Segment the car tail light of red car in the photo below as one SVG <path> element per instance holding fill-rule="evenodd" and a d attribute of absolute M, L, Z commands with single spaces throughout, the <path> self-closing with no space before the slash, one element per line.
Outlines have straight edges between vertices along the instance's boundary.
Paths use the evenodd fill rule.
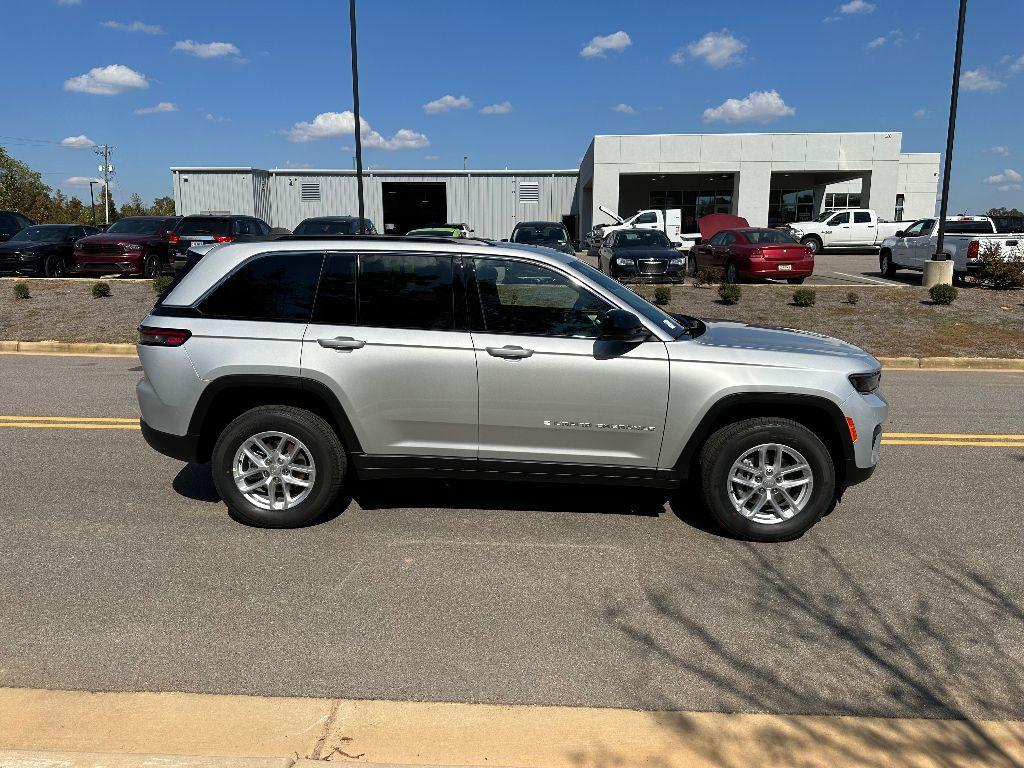
<path fill-rule="evenodd" d="M 180 236 L 172 234 L 169 234 L 167 239 L 169 243 L 176 243 L 180 242 Z"/>
<path fill-rule="evenodd" d="M 191 331 L 184 329 L 173 329 L 142 326 L 138 327 L 139 339 L 138 343 L 143 346 L 176 347 L 183 345 L 191 336 Z"/>
<path fill-rule="evenodd" d="M 218 235 L 214 237 L 215 242 L 222 243 L 229 243 L 234 241 L 236 239 L 232 236 L 222 235 Z"/>

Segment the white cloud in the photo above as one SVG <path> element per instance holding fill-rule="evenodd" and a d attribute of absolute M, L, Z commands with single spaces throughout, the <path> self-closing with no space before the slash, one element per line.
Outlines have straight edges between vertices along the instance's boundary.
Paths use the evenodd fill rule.
<path fill-rule="evenodd" d="M 313 167 L 310 163 L 302 162 L 285 161 L 283 168 L 294 169 L 309 169 Z"/>
<path fill-rule="evenodd" d="M 63 139 L 60 141 L 61 146 L 76 149 L 88 149 L 96 146 L 95 142 L 84 135 L 79 135 L 75 136 L 70 136 Z"/>
<path fill-rule="evenodd" d="M 985 179 L 984 183 L 992 185 L 1011 183 L 1016 184 L 1024 181 L 1024 177 L 1014 169 L 1006 168 L 1002 173 L 990 176 Z"/>
<path fill-rule="evenodd" d="M 133 33 L 142 33 L 152 35 L 160 35 L 164 33 L 160 26 L 147 24 L 139 21 L 123 22 L 110 20 L 100 23 L 103 27 L 115 30 Z"/>
<path fill-rule="evenodd" d="M 1011 73 L 1017 73 L 1024 72 L 1024 54 L 1014 59 L 1011 56 L 1009 60 L 1013 62 L 1010 64 L 1009 69 Z"/>
<path fill-rule="evenodd" d="M 162 113 L 170 113 L 178 111 L 178 107 L 174 103 L 168 102 L 160 102 L 152 106 L 135 109 L 133 114 L 142 115 Z"/>
<path fill-rule="evenodd" d="M 867 43 L 867 48 L 874 48 L 879 47 L 885 44 L 889 39 L 885 36 L 880 36 L 873 39 Z"/>
<path fill-rule="evenodd" d="M 1004 157 L 1009 155 L 1009 147 L 1001 145 L 998 145 L 982 150 L 986 153 Z"/>
<path fill-rule="evenodd" d="M 1023 189 L 1021 184 L 1009 184 L 1007 185 L 1000 186 L 996 189 L 1000 192 L 1005 192 L 1019 190 Z"/>
<path fill-rule="evenodd" d="M 766 123 L 779 118 L 794 115 L 796 110 L 786 105 L 777 90 L 752 92 L 742 99 L 728 99 L 717 107 L 706 109 L 703 114 L 704 122 L 755 122 Z"/>
<path fill-rule="evenodd" d="M 64 84 L 64 90 L 99 95 L 116 95 L 134 89 L 146 89 L 150 86 L 144 75 L 126 66 L 117 64 L 93 68 L 88 73 L 67 79 Z"/>
<path fill-rule="evenodd" d="M 621 30 L 605 36 L 595 36 L 581 49 L 580 56 L 587 58 L 594 57 L 603 57 L 609 52 L 620 52 L 632 44 L 630 36 L 624 31 Z"/>
<path fill-rule="evenodd" d="M 179 51 L 204 59 L 227 57 L 241 57 L 241 52 L 235 44 L 227 42 L 217 42 L 201 43 L 191 40 L 185 40 L 175 42 L 172 50 Z"/>
<path fill-rule="evenodd" d="M 97 178 L 78 176 L 72 176 L 61 182 L 65 186 L 88 187 L 90 182 L 101 183 L 102 185 L 102 180 Z"/>
<path fill-rule="evenodd" d="M 874 38 L 867 43 L 866 48 L 873 49 L 889 44 L 899 46 L 904 42 L 904 37 L 901 30 L 893 30 L 886 34 Z"/>
<path fill-rule="evenodd" d="M 611 108 L 614 111 L 619 112 L 625 114 L 635 114 L 636 110 L 630 105 L 624 103 L 620 103 Z"/>
<path fill-rule="evenodd" d="M 480 111 L 482 114 L 489 115 L 501 115 L 510 113 L 513 108 L 511 103 L 507 101 L 484 106 Z"/>
<path fill-rule="evenodd" d="M 961 75 L 960 82 L 961 88 L 968 91 L 976 91 L 991 92 L 996 91 L 1004 87 L 1004 83 L 994 76 L 987 70 L 982 68 L 972 70 L 968 70 Z"/>
<path fill-rule="evenodd" d="M 837 11 L 842 14 L 864 14 L 871 13 L 876 9 L 875 5 L 865 0 L 851 0 L 837 7 Z"/>
<path fill-rule="evenodd" d="M 688 44 L 685 50 L 691 57 L 703 60 L 705 64 L 715 69 L 720 69 L 740 62 L 742 52 L 748 47 L 745 43 L 730 33 L 726 28 L 718 32 L 709 32 L 699 39 Z M 684 64 L 685 58 L 684 49 L 680 48 L 671 55 L 670 62 L 677 64 Z"/>
<path fill-rule="evenodd" d="M 455 109 L 466 109 L 472 107 L 473 101 L 464 95 L 458 97 L 448 94 L 423 105 L 423 110 L 429 114 L 434 114 L 445 113 Z"/>
<path fill-rule="evenodd" d="M 230 122 L 232 119 L 222 116 L 218 116 L 208 112 L 205 116 L 205 119 L 210 122 L 217 123 L 223 123 Z"/>
<path fill-rule="evenodd" d="M 440 159 L 440 155 L 426 155 L 425 154 L 424 159 L 430 161 L 436 161 Z"/>
<path fill-rule="evenodd" d="M 923 119 L 929 116 L 929 111 L 923 108 L 919 108 L 913 113 L 913 117 L 917 119 Z"/>
<path fill-rule="evenodd" d="M 318 115 L 312 121 L 295 123 L 292 128 L 285 132 L 291 142 L 303 143 L 344 136 L 354 136 L 355 121 L 354 114 L 347 110 L 342 112 L 329 112 Z M 427 148 L 430 144 L 428 137 L 424 134 L 407 129 L 400 129 L 390 138 L 386 138 L 372 128 L 365 119 L 360 118 L 360 137 L 364 147 L 389 150 Z"/>
<path fill-rule="evenodd" d="M 65 6 L 73 6 L 81 4 L 81 0 L 56 0 L 58 5 Z"/>

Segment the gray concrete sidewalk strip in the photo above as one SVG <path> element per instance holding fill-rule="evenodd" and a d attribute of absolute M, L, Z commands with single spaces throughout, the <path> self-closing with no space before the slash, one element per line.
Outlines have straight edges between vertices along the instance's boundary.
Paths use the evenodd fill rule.
<path fill-rule="evenodd" d="M 318 768 L 328 762 L 348 762 L 347 758 L 334 756 L 320 760 L 284 758 L 229 757 L 131 754 L 119 753 L 92 753 L 15 750 L 0 750 L 0 768 Z M 369 768 L 423 768 L 417 765 L 389 763 L 369 763 L 359 760 L 359 765 Z M 485 768 L 481 766 L 431 766 L 431 768 Z M 487 766 L 486 768 L 514 768 L 510 766 Z"/>

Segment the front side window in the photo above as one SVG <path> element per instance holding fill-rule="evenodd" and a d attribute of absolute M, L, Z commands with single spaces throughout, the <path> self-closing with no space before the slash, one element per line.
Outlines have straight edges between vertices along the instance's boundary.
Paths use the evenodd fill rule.
<path fill-rule="evenodd" d="M 562 275 L 543 266 L 508 259 L 475 259 L 476 279 L 486 332 L 496 334 L 596 338 L 600 332 L 600 315 L 610 307 L 604 300 Z"/>
<path fill-rule="evenodd" d="M 839 225 L 848 224 L 850 220 L 850 214 L 847 212 L 838 214 L 831 219 L 828 223 L 829 226 L 835 226 Z"/>
<path fill-rule="evenodd" d="M 657 218 L 656 214 L 652 212 L 648 212 L 640 215 L 634 222 L 636 224 L 653 224 L 657 223 Z"/>
<path fill-rule="evenodd" d="M 926 221 L 917 221 L 904 231 L 904 237 L 916 237 L 921 236 Z"/>
<path fill-rule="evenodd" d="M 309 322 L 323 259 L 322 253 L 303 253 L 287 252 L 258 256 L 246 262 L 202 300 L 198 308 L 201 314 L 210 317 L 276 322 Z"/>
<path fill-rule="evenodd" d="M 708 242 L 711 245 L 719 245 L 723 244 L 726 233 L 724 232 L 719 232 L 710 238 Z"/>
<path fill-rule="evenodd" d="M 428 330 L 451 330 L 454 326 L 454 299 L 453 261 L 451 256 L 390 254 L 365 254 L 360 257 L 358 299 L 358 323 L 363 326 Z"/>

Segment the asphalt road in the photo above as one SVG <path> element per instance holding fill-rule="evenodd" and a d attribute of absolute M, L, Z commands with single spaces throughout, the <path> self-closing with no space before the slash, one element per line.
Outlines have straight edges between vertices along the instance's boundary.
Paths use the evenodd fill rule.
<path fill-rule="evenodd" d="M 304 530 L 265 531 L 232 522 L 218 501 L 206 468 L 181 464 L 149 451 L 137 430 L 0 428 L 0 686 L 109 690 L 155 690 L 728 711 L 1024 718 L 1024 560 L 1020 532 L 1024 447 L 885 446 L 881 468 L 869 483 L 851 489 L 835 511 L 798 542 L 751 546 L 705 530 L 698 505 L 681 495 L 666 505 L 650 494 L 562 487 L 408 482 L 363 487 L 330 519 Z M 893 410 L 889 431 L 1024 434 L 1024 373 L 886 372 L 884 386 Z M 1 355 L 0 416 L 134 416 L 134 360 Z"/>

